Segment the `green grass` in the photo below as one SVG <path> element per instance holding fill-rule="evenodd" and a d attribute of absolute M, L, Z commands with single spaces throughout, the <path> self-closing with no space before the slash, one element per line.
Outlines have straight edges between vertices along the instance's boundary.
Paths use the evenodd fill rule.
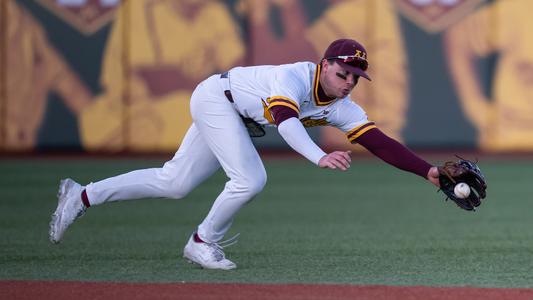
<path fill-rule="evenodd" d="M 69 176 L 83 183 L 87 183 L 134 169 L 161 165 L 162 161 L 146 160 L 60 160 L 0 161 L 0 279 L 166 282 L 324 283 L 449 286 L 533 287 L 533 207 L 532 196 L 533 161 L 488 161 L 481 164 L 489 183 L 488 198 L 476 213 L 462 211 L 417 176 L 399 171 L 375 160 L 356 161 L 347 173 L 319 169 L 302 160 L 266 160 L 265 165 L 270 178 L 265 190 L 239 213 L 228 236 L 240 232 L 239 243 L 226 249 L 227 256 L 238 264 L 238 269 L 230 272 L 203 270 L 187 263 L 181 257 L 182 249 L 190 234 L 208 211 L 213 200 L 223 187 L 225 176 L 219 172 L 182 200 L 155 199 L 113 203 L 92 208 L 70 228 L 61 244 L 53 246 L 47 239 L 49 217 L 55 208 L 57 185 L 60 178 Z"/>

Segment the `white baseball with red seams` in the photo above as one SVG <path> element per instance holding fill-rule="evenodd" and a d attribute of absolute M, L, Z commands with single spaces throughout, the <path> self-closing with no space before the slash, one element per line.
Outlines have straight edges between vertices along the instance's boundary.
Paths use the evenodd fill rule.
<path fill-rule="evenodd" d="M 468 197 L 470 195 L 471 191 L 470 187 L 466 183 L 462 182 L 460 183 L 458 183 L 454 188 L 454 194 L 459 198 L 464 199 Z"/>

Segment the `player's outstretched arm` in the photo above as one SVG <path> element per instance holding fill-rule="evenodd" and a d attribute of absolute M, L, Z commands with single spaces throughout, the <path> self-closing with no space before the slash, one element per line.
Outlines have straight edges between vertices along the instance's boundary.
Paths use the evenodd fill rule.
<path fill-rule="evenodd" d="M 430 164 L 421 158 L 405 146 L 397 141 L 389 137 L 377 128 L 373 128 L 361 135 L 356 141 L 358 143 L 385 162 L 398 168 L 418 175 L 426 179 L 439 188 L 438 169 Z"/>

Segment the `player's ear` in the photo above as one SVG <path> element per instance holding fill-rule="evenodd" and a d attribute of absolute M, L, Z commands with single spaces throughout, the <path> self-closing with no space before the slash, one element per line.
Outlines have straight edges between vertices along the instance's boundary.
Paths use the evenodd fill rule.
<path fill-rule="evenodd" d="M 327 70 L 329 66 L 329 63 L 327 59 L 322 59 L 321 64 L 322 69 L 325 70 L 323 69 Z"/>

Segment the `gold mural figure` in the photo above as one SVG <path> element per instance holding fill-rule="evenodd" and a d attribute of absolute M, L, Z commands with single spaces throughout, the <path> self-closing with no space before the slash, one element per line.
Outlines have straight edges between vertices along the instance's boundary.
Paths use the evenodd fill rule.
<path fill-rule="evenodd" d="M 308 41 L 313 45 L 317 55 L 333 40 L 343 37 L 355 38 L 367 47 L 370 65 L 369 74 L 372 79 L 372 83 L 360 82 L 358 87 L 352 94 L 352 99 L 364 108 L 370 118 L 376 122 L 382 130 L 390 136 L 398 140 L 402 140 L 401 132 L 405 124 L 406 113 L 408 104 L 408 72 L 406 64 L 407 60 L 398 18 L 393 4 L 388 0 L 330 0 L 330 6 L 307 30 L 305 35 Z M 345 137 L 328 128 L 323 131 L 322 141 L 330 146 L 345 144 Z"/>
<path fill-rule="evenodd" d="M 235 23 L 225 5 L 218 1 L 204 0 L 137 0 L 124 2 L 118 10 L 106 48 L 101 77 L 101 83 L 104 91 L 89 108 L 85 110 L 81 119 L 82 138 L 86 149 L 159 151 L 172 150 L 178 145 L 191 123 L 189 108 L 189 99 L 195 86 L 209 74 L 226 70 L 242 61 L 245 49 L 240 37 L 239 28 Z"/>
<path fill-rule="evenodd" d="M 13 0 L 8 0 L 5 4 L 7 19 L 7 27 L 5 31 L 7 36 L 6 49 L 6 92 L 4 101 L 5 115 L 5 133 L 2 148 L 8 151 L 17 151 L 32 150 L 36 145 L 38 131 L 42 123 L 50 92 L 56 92 L 74 114 L 79 114 L 90 102 L 91 96 L 89 91 L 48 40 L 45 32 L 39 23 L 26 11 Z"/>
<path fill-rule="evenodd" d="M 292 63 L 303 60 L 316 61 L 320 59 L 310 43 L 304 38 L 303 34 L 307 26 L 307 18 L 304 12 L 302 4 L 300 0 L 240 0 L 237 5 L 237 11 L 246 17 L 248 21 L 248 28 L 251 38 L 248 42 L 249 46 L 248 50 L 251 63 L 255 65 Z M 273 23 L 271 25 L 270 14 L 273 9 L 278 9 L 280 13 L 281 17 L 279 26 L 282 28 L 283 32 L 282 36 L 277 36 L 273 31 Z M 271 51 L 274 47 L 277 51 Z"/>
<path fill-rule="evenodd" d="M 533 8 L 533 2 L 526 0 L 510 0 L 508 1 L 497 1 L 484 7 L 449 29 L 445 35 L 446 54 L 448 59 L 448 65 L 464 111 L 478 130 L 478 143 L 482 149 L 490 151 L 529 150 L 533 149 L 533 38 L 530 31 L 533 26 L 533 19 L 529 13 Z M 478 60 L 491 54 L 498 55 L 490 88 L 492 97 L 484 93 L 475 65 Z"/>

